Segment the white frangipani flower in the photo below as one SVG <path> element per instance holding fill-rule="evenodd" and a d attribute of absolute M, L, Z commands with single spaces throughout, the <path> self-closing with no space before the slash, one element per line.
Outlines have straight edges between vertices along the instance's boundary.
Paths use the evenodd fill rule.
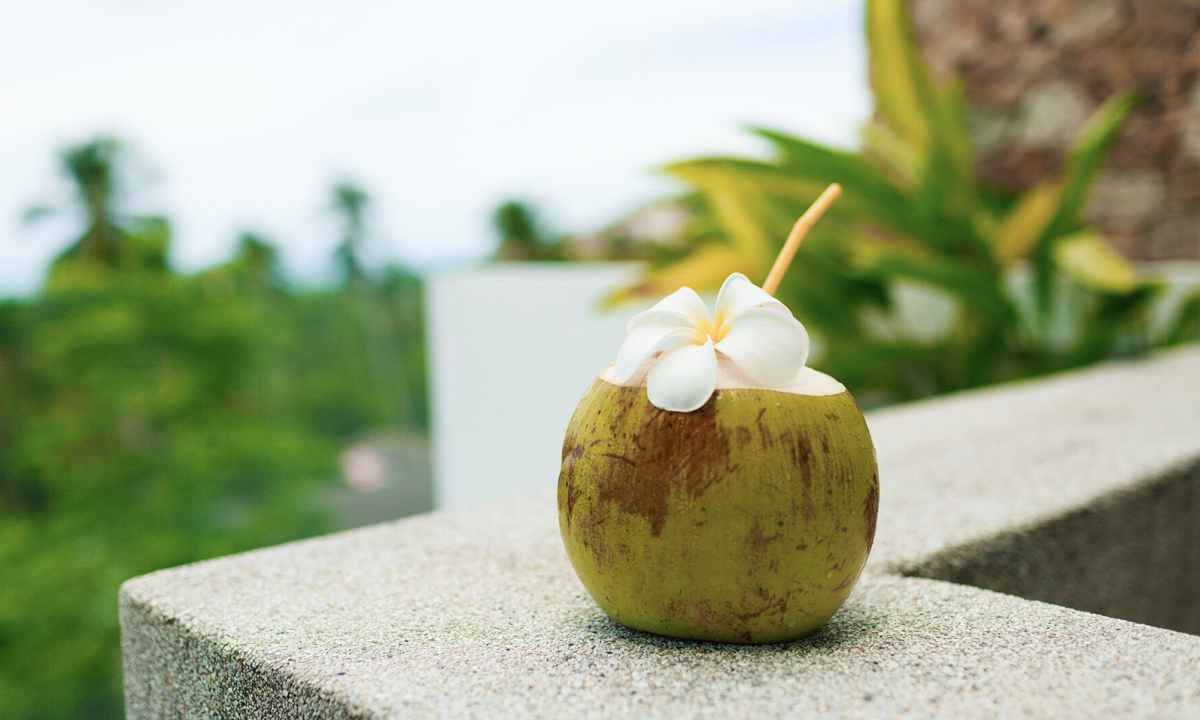
<path fill-rule="evenodd" d="M 657 353 L 646 377 L 647 393 L 651 404 L 665 410 L 687 412 L 703 407 L 714 391 L 718 376 L 718 355 L 728 358 L 757 382 L 768 388 L 784 386 L 795 378 L 806 362 L 809 350 L 809 340 L 806 330 L 784 305 L 739 273 L 728 276 L 719 291 L 714 318 L 695 290 L 684 286 L 648 310 L 633 317 L 627 325 L 627 337 L 619 350 L 614 370 L 616 379 L 623 383 L 629 380 L 645 362 Z"/>

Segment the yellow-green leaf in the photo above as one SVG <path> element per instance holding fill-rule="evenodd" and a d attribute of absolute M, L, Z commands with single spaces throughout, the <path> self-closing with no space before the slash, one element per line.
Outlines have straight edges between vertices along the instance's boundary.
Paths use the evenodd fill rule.
<path fill-rule="evenodd" d="M 1065 233 L 1079 227 L 1081 213 L 1093 186 L 1102 169 L 1109 150 L 1116 139 L 1126 117 L 1138 103 L 1137 96 L 1126 94 L 1112 97 L 1100 106 L 1086 121 L 1068 151 L 1062 205 L 1051 229 L 1051 236 Z"/>
<path fill-rule="evenodd" d="M 1131 292 L 1141 285 L 1137 271 L 1100 236 L 1091 230 L 1084 230 L 1061 239 L 1054 246 L 1054 260 L 1063 273 L 1085 287 L 1101 292 L 1122 294 Z"/>
<path fill-rule="evenodd" d="M 1055 180 L 1041 183 L 1022 195 L 1017 204 L 1001 221 L 994 235 L 994 248 L 995 256 L 1002 266 L 1008 266 L 1020 260 L 1028 258 L 1060 210 L 1064 187 L 1061 181 Z"/>
<path fill-rule="evenodd" d="M 908 196 L 879 169 L 859 155 L 831 149 L 784 133 L 756 128 L 755 133 L 771 141 L 782 155 L 777 166 L 769 166 L 757 169 L 745 168 L 744 172 L 751 172 L 760 177 L 766 175 L 785 178 L 793 183 L 797 180 L 807 181 L 820 191 L 829 183 L 836 182 L 842 186 L 844 194 L 837 206 L 842 217 L 867 215 L 896 226 L 911 234 L 923 230 L 916 226 L 918 211 Z M 778 187 L 782 184 L 775 179 L 774 186 Z M 804 199 L 810 203 L 816 197 Z"/>
<path fill-rule="evenodd" d="M 974 181 L 974 153 L 966 127 L 966 95 L 964 82 L 959 78 L 950 82 L 938 93 L 939 99 L 937 106 L 939 113 L 934 123 L 935 144 L 945 155 L 949 164 L 957 180 Z"/>
<path fill-rule="evenodd" d="M 863 151 L 864 157 L 883 169 L 887 177 L 906 190 L 910 190 L 915 186 L 921 167 L 921 162 L 914 148 L 900 137 L 888 125 L 876 120 L 866 124 L 862 129 Z"/>
<path fill-rule="evenodd" d="M 869 65 L 879 111 L 889 125 L 902 137 L 922 153 L 930 144 L 932 108 L 935 102 L 935 93 L 929 76 L 917 52 L 915 36 L 909 19 L 907 3 L 903 0 L 868 0 L 866 11 L 866 28 L 870 52 Z"/>
<path fill-rule="evenodd" d="M 712 243 L 697 247 L 684 258 L 665 267 L 650 271 L 634 286 L 619 289 L 603 299 L 602 306 L 609 307 L 645 298 L 661 298 L 683 286 L 688 286 L 700 292 L 717 290 L 730 273 L 739 272 L 744 274 L 756 283 L 761 283 L 765 274 L 762 263 L 742 249 L 727 245 Z"/>
<path fill-rule="evenodd" d="M 759 264 L 770 262 L 776 249 L 782 244 L 782 237 L 775 237 L 770 229 L 776 224 L 770 222 L 776 212 L 755 182 L 744 174 L 731 171 L 726 164 L 718 162 L 692 162 L 671 167 L 667 170 L 702 192 L 710 209 L 725 233 L 730 245 L 746 258 L 756 258 Z"/>
<path fill-rule="evenodd" d="M 985 242 L 971 234 L 974 223 L 973 214 L 977 203 L 973 156 L 965 125 L 965 95 L 961 82 L 954 81 L 941 88 L 937 87 L 921 57 L 905 0 L 868 0 L 866 10 L 870 68 L 878 113 L 899 138 L 909 145 L 918 163 L 914 199 L 926 215 L 943 218 L 955 237 L 955 246 L 975 252 L 989 252 Z"/>
<path fill-rule="evenodd" d="M 740 224 L 742 214 L 747 211 L 757 214 L 769 238 L 768 248 L 771 253 L 777 250 L 797 217 L 833 182 L 843 183 L 843 196 L 828 210 L 827 218 L 853 224 L 861 222 L 885 225 L 898 232 L 913 236 L 929 236 L 932 232 L 925 220 L 909 199 L 882 177 L 869 178 L 874 169 L 862 162 L 853 170 L 838 154 L 826 151 L 826 156 L 812 152 L 803 168 L 794 162 L 778 165 L 760 162 L 726 158 L 699 159 L 670 166 L 666 170 L 701 191 L 710 203 L 716 198 L 723 204 L 713 208 L 729 231 L 731 222 Z M 732 212 L 724 203 L 735 203 L 741 208 L 741 212 Z M 802 144 L 790 146 L 790 152 L 798 152 Z"/>
<path fill-rule="evenodd" d="M 1014 310 L 995 279 L 976 269 L 935 255 L 918 246 L 903 243 L 879 241 L 860 236 L 851 249 L 851 264 L 864 276 L 892 279 L 901 277 L 945 291 L 960 301 L 964 307 L 971 308 L 1002 321 L 1007 321 L 1013 317 Z"/>

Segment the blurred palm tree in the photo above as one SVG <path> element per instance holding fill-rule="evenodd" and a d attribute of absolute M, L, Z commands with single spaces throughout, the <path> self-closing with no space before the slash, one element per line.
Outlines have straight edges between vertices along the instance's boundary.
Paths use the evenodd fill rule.
<path fill-rule="evenodd" d="M 361 284 L 368 279 L 359 258 L 362 251 L 367 229 L 366 215 L 371 197 L 360 187 L 348 181 L 343 181 L 336 184 L 333 189 L 332 211 L 342 222 L 341 239 L 335 252 L 336 259 L 344 272 L 344 280 L 347 285 Z"/>
<path fill-rule="evenodd" d="M 534 210 L 526 203 L 515 200 L 510 200 L 501 204 L 493 213 L 492 224 L 500 239 L 500 245 L 496 254 L 496 259 L 506 261 L 545 260 L 562 258 L 558 244 L 542 226 Z"/>
<path fill-rule="evenodd" d="M 262 236 L 252 231 L 244 231 L 239 235 L 237 251 L 232 264 L 246 280 L 256 286 L 266 288 L 283 288 L 284 280 L 280 264 L 278 249 Z"/>
<path fill-rule="evenodd" d="M 408 415 L 409 395 L 404 378 L 393 369 L 402 342 L 392 321 L 388 298 L 379 284 L 366 272 L 361 259 L 369 233 L 368 213 L 371 200 L 369 194 L 358 185 L 344 180 L 333 185 L 331 209 L 341 222 L 341 236 L 335 252 L 335 259 L 343 271 L 345 297 L 357 322 L 361 344 L 368 361 L 381 419 L 388 425 L 397 424 Z"/>
<path fill-rule="evenodd" d="M 74 183 L 87 218 L 87 225 L 83 235 L 62 254 L 60 258 L 77 257 L 109 265 L 116 264 L 117 247 L 122 231 L 116 224 L 113 206 L 117 190 L 115 167 L 124 152 L 119 142 L 112 138 L 100 137 L 83 144 L 67 148 L 62 155 L 62 167 Z"/>
<path fill-rule="evenodd" d="M 122 195 L 122 181 L 132 160 L 128 147 L 112 137 L 98 136 L 88 141 L 65 148 L 60 155 L 61 169 L 74 186 L 84 222 L 84 232 L 54 259 L 53 268 L 79 263 L 102 268 L 112 268 L 119 265 L 140 267 L 146 269 L 165 269 L 167 265 L 167 248 L 170 236 L 170 224 L 162 217 L 123 217 L 117 209 Z M 27 209 L 25 216 L 27 223 L 68 210 L 43 205 Z"/>

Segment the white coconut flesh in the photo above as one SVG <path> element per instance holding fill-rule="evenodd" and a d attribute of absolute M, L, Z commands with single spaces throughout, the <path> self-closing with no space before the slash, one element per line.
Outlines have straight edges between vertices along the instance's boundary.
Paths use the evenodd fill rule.
<path fill-rule="evenodd" d="M 787 384 L 779 387 L 767 387 L 756 381 L 731 360 L 718 354 L 717 358 L 718 372 L 715 390 L 730 389 L 765 389 L 792 394 L 814 396 L 824 396 L 835 395 L 845 392 L 845 386 L 830 376 L 803 365 L 796 376 Z M 610 364 L 599 375 L 600 379 L 615 385 L 629 387 L 644 387 L 650 366 L 657 357 L 657 354 L 648 360 L 624 383 L 616 381 L 615 364 Z"/>

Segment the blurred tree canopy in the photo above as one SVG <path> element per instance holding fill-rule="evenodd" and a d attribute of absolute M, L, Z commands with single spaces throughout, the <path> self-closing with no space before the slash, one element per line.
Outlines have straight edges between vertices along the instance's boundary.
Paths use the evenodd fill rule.
<path fill-rule="evenodd" d="M 117 590 L 123 580 L 153 570 L 311 535 L 331 528 L 313 494 L 336 477 L 337 452 L 357 434 L 382 424 L 423 430 L 426 424 L 423 334 L 419 279 L 396 267 L 374 277 L 356 263 L 353 288 L 300 292 L 285 285 L 274 247 L 259 235 L 245 233 L 231 262 L 194 276 L 179 275 L 167 263 L 171 226 L 164 218 L 122 217 L 118 211 L 125 150 L 114 140 L 100 139 L 65 151 L 63 168 L 76 187 L 86 219 L 86 230 L 53 264 L 42 292 L 32 299 L 0 303 L 0 617 L 0 717 L 20 719 L 121 717 Z M 349 269 L 354 245 L 348 238 L 337 255 Z M 360 212 L 366 194 L 354 198 Z"/>
<path fill-rule="evenodd" d="M 554 239 L 544 227 L 535 210 L 527 203 L 516 200 L 507 200 L 497 207 L 492 216 L 492 225 L 500 241 L 496 254 L 496 259 L 507 261 L 558 260 L 564 259 L 562 253 L 562 238 Z"/>

